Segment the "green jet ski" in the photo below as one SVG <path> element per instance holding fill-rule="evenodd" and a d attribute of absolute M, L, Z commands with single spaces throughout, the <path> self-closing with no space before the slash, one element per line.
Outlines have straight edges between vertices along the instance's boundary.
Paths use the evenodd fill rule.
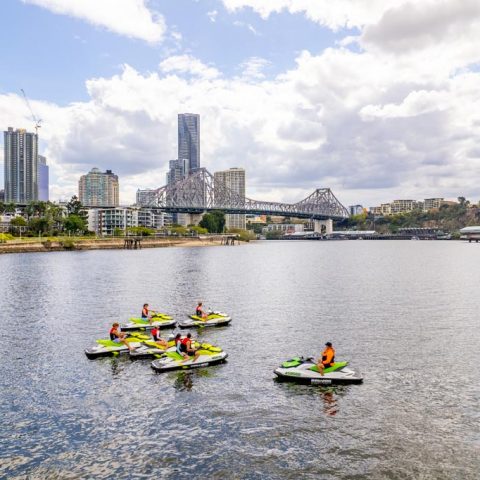
<path fill-rule="evenodd" d="M 121 325 L 121 330 L 126 332 L 131 331 L 143 331 L 150 330 L 154 327 L 163 328 L 175 327 L 176 322 L 172 317 L 166 314 L 162 313 L 156 313 L 152 315 L 152 321 L 151 325 L 149 321 L 150 320 L 136 317 L 129 318 L 129 323 Z"/>
<path fill-rule="evenodd" d="M 175 348 L 169 348 L 167 352 L 165 352 L 161 358 L 155 360 L 151 363 L 151 367 L 157 372 L 164 372 L 181 369 L 189 369 L 206 367 L 222 363 L 225 361 L 228 355 L 220 347 L 216 347 L 205 343 L 199 344 L 195 342 L 195 348 L 199 348 L 198 351 L 200 354 L 197 360 L 193 362 L 193 357 L 187 361 L 185 361 L 183 356 L 178 353 Z"/>
<path fill-rule="evenodd" d="M 152 340 L 146 340 L 136 349 L 130 352 L 130 358 L 133 360 L 151 358 L 162 358 L 165 353 L 174 352 L 176 351 L 176 349 L 173 335 L 169 335 L 166 339 L 168 343 L 168 349 Z M 222 349 L 211 344 L 192 341 L 192 343 L 195 349 L 202 349 L 214 353 L 218 353 L 222 352 Z M 186 337 L 181 337 L 182 339 Z"/>
<path fill-rule="evenodd" d="M 205 327 L 211 327 L 226 326 L 231 322 L 232 318 L 227 314 L 223 312 L 218 312 L 210 311 L 207 316 L 206 319 L 202 319 L 202 317 L 195 315 L 190 315 L 188 320 L 180 321 L 178 323 L 178 327 L 182 328 Z"/>
<path fill-rule="evenodd" d="M 279 380 L 294 382 L 313 385 L 330 385 L 363 383 L 363 376 L 358 372 L 348 367 L 348 362 L 334 362 L 333 366 L 324 369 L 323 376 L 321 376 L 315 363 L 312 357 L 307 358 L 299 357 L 295 357 L 285 362 L 278 368 L 274 370 Z"/>
<path fill-rule="evenodd" d="M 98 339 L 95 346 L 86 349 L 85 352 L 87 358 L 92 359 L 108 356 L 114 356 L 129 352 L 128 347 L 124 343 L 120 343 L 107 339 Z M 137 348 L 141 346 L 145 341 L 152 339 L 149 335 L 137 333 L 138 334 L 132 333 L 127 339 L 127 341 L 132 347 Z"/>

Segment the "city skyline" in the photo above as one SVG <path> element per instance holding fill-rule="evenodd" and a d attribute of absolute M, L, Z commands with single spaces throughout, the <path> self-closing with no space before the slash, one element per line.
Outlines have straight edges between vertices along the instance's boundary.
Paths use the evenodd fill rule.
<path fill-rule="evenodd" d="M 86 3 L 74 8 L 59 0 L 7 0 L 2 7 L 6 27 L 1 31 L 4 75 L 0 84 L 0 123 L 33 131 L 33 122 L 19 90 L 24 87 L 36 115 L 43 119 L 39 149 L 48 159 L 51 177 L 51 199 L 67 198 L 75 193 L 77 177 L 94 166 L 113 169 L 122 179 L 121 199 L 133 204 L 137 188 L 157 188 L 163 185 L 168 163 L 176 154 L 174 117 L 180 112 L 196 112 L 202 116 L 202 161 L 213 173 L 240 164 L 249 172 L 249 195 L 255 198 L 291 202 L 318 187 L 330 187 L 344 204 L 377 205 L 392 198 L 455 198 L 461 194 L 476 202 L 480 196 L 476 174 L 480 162 L 476 88 L 480 75 L 475 66 L 480 58 L 476 47 L 480 21 L 480 6 L 473 2 L 430 1 L 415 6 L 405 0 L 386 2 L 342 2 L 323 9 L 323 2 L 229 0 L 201 2 L 183 0 L 178 2 L 125 0 L 111 15 L 95 14 Z M 184 14 L 187 7 L 197 21 L 193 28 Z M 26 41 L 26 31 L 40 39 L 35 45 Z"/>

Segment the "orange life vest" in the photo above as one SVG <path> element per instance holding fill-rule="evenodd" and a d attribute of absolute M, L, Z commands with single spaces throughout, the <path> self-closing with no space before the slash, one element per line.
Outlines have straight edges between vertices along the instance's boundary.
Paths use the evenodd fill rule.
<path fill-rule="evenodd" d="M 330 365 L 335 362 L 334 361 L 335 355 L 335 351 L 332 347 L 328 347 L 323 351 L 322 356 L 322 364 L 325 365 Z"/>

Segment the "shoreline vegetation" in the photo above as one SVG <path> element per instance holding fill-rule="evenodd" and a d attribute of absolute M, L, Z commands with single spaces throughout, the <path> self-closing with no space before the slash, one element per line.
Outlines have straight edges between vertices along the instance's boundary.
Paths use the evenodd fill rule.
<path fill-rule="evenodd" d="M 31 238 L 8 240 L 0 244 L 0 254 L 13 253 L 45 252 L 60 251 L 78 251 L 108 249 L 125 249 L 125 239 L 130 237 L 98 238 L 86 237 L 68 237 L 62 237 L 44 238 L 40 239 L 36 238 Z M 220 246 L 224 240 L 224 237 L 220 235 L 213 235 L 211 236 L 187 237 L 145 237 L 141 238 L 141 248 L 191 247 L 210 246 Z"/>

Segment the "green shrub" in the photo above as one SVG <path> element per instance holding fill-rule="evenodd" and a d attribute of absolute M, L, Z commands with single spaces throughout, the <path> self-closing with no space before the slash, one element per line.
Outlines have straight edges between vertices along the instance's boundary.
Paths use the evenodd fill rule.
<path fill-rule="evenodd" d="M 12 240 L 14 237 L 10 234 L 4 233 L 0 233 L 0 243 L 4 243 L 9 240 Z"/>
<path fill-rule="evenodd" d="M 71 250 L 75 249 L 75 244 L 73 240 L 67 239 L 60 242 L 60 243 L 65 250 Z"/>
<path fill-rule="evenodd" d="M 248 242 L 251 240 L 255 240 L 256 237 L 254 232 L 250 230 L 246 230 L 237 228 L 232 228 L 228 230 L 228 233 L 235 234 L 237 235 L 239 240 L 241 241 Z"/>

